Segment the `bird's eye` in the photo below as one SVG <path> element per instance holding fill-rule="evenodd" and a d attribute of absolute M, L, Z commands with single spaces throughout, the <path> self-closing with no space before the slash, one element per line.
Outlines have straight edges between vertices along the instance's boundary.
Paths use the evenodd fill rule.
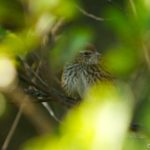
<path fill-rule="evenodd" d="M 85 57 L 86 56 L 88 56 L 92 53 L 90 52 L 84 52 Z"/>

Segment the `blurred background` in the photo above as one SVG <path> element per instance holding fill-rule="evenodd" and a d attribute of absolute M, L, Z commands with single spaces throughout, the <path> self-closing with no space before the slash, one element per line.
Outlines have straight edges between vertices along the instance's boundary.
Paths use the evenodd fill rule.
<path fill-rule="evenodd" d="M 92 1 L 88 0 L 84 1 L 80 0 L 38 0 L 34 1 L 30 0 L 1 0 L 0 3 L 0 148 L 3 150 L 46 150 L 50 149 L 59 150 L 122 150 L 141 150 L 150 149 L 150 120 L 149 116 L 150 110 L 150 41 L 150 0 L 96 0 Z M 102 63 L 116 80 L 115 87 L 111 85 L 98 85 L 91 88 L 79 106 L 75 104 L 65 94 L 61 88 L 60 83 L 61 74 L 65 63 L 73 58 L 78 51 L 84 47 L 88 43 L 92 43 L 102 55 Z M 48 102 L 54 112 L 49 112 L 41 104 L 44 101 Z"/>

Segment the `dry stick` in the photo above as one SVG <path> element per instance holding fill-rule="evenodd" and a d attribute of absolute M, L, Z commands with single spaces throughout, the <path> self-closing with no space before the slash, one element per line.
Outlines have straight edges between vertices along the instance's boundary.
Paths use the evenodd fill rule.
<path fill-rule="evenodd" d="M 55 36 L 56 34 L 59 29 L 64 23 L 64 18 L 60 18 L 60 21 L 59 19 L 53 27 L 52 26 L 51 32 L 52 36 L 56 37 Z"/>
<path fill-rule="evenodd" d="M 47 111 L 48 111 L 49 115 L 53 117 L 55 121 L 58 121 L 56 122 L 61 123 L 61 120 L 57 118 L 57 117 L 54 112 L 52 108 L 48 103 L 49 102 L 42 102 L 42 104 Z"/>
<path fill-rule="evenodd" d="M 143 40 L 140 42 L 142 42 L 142 46 L 144 53 L 145 59 L 147 63 L 147 65 L 150 71 L 150 59 L 148 49 Z M 129 0 L 129 2 L 131 6 L 131 8 L 135 17 L 137 18 L 138 16 L 137 12 L 136 7 L 133 0 Z"/>
<path fill-rule="evenodd" d="M 6 138 L 2 146 L 2 150 L 7 150 L 9 144 L 12 138 L 17 127 L 21 117 L 23 110 L 24 105 L 22 104 L 20 107 L 18 112 L 12 125 Z"/>
<path fill-rule="evenodd" d="M 69 108 L 74 106 L 74 105 L 78 104 L 76 100 L 75 102 L 75 99 L 68 97 L 63 93 L 59 91 L 58 91 L 54 88 L 52 88 L 48 90 L 48 93 L 48 94 L 52 95 L 46 98 L 48 99 L 44 100 L 42 100 L 38 102 L 43 102 L 52 101 L 59 102 L 59 103 L 64 105 L 65 106 L 69 107 Z M 28 80 L 28 78 L 24 77 L 21 78 L 30 85 L 31 85 L 37 88 L 38 89 L 42 89 L 39 87 L 40 86 Z M 42 90 L 44 93 L 47 93 L 47 92 Z"/>
<path fill-rule="evenodd" d="M 44 36 L 43 41 L 41 46 L 45 46 L 48 42 L 48 44 L 52 43 L 48 41 L 49 39 L 48 35 L 49 33 L 49 35 L 53 36 L 52 37 L 54 43 L 57 39 L 57 33 L 61 26 L 63 26 L 64 22 L 65 24 L 65 19 L 64 18 L 60 18 L 57 22 L 56 20 L 56 24 L 55 22 L 54 24 L 51 28 L 48 33 L 48 34 L 47 34 Z"/>
<path fill-rule="evenodd" d="M 42 102 L 42 104 L 47 111 L 48 111 L 49 115 L 53 117 L 57 122 L 61 122 L 60 121 L 55 114 L 52 108 L 48 103 L 49 102 Z M 46 87 L 48 88 L 48 85 L 42 80 L 42 78 L 40 78 L 40 76 L 38 74 L 40 67 L 42 63 L 42 59 L 39 63 L 39 64 L 36 70 L 35 69 L 35 74 L 38 76 L 41 81 L 43 81 L 43 83 L 45 83 L 44 86 L 46 84 L 47 86 Z M 32 82 L 36 81 L 36 77 L 34 75 L 34 78 L 30 81 L 34 81 Z M 30 69 L 32 69 L 31 67 Z M 33 70 L 33 72 L 34 72 L 34 71 Z"/>
<path fill-rule="evenodd" d="M 34 101 L 28 96 L 18 87 L 17 87 L 12 91 L 10 92 L 6 92 L 7 95 L 12 98 L 12 99 L 17 106 L 20 107 L 23 105 L 24 105 L 23 109 L 23 113 L 28 117 L 33 124 L 38 130 L 37 131 L 41 134 L 46 133 L 50 133 L 51 129 L 51 123 L 47 117 L 42 113 L 38 107 L 38 106 L 31 102 Z"/>

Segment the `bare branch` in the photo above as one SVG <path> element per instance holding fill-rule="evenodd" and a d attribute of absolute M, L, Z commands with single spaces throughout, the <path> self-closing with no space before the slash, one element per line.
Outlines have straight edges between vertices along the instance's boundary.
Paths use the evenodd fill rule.
<path fill-rule="evenodd" d="M 96 16 L 86 11 L 80 7 L 76 5 L 76 6 L 80 12 L 84 14 L 86 16 L 95 20 L 100 21 L 104 21 L 107 20 L 101 17 Z"/>
<path fill-rule="evenodd" d="M 47 103 L 49 102 L 43 102 L 41 103 L 48 112 L 50 116 L 54 118 L 56 121 L 60 123 L 61 122 L 60 119 L 58 119 L 53 110 L 51 106 L 49 106 L 51 105 Z M 42 60 L 41 60 L 38 65 L 35 71 L 35 73 L 40 79 L 41 80 L 47 85 L 43 80 L 43 79 L 40 78 L 40 76 L 38 76 L 39 70 L 42 64 Z M 36 76 L 34 77 L 33 75 L 33 79 L 30 81 L 34 81 L 32 82 L 36 81 Z"/>
<path fill-rule="evenodd" d="M 23 110 L 24 105 L 22 104 L 20 107 L 18 112 L 12 125 L 6 138 L 3 145 L 2 146 L 2 150 L 7 150 L 7 149 L 12 138 L 17 127 L 21 117 Z"/>
<path fill-rule="evenodd" d="M 12 90 L 4 92 L 7 96 L 11 97 L 11 98 L 16 105 L 20 108 L 23 104 L 23 109 L 22 109 L 24 114 L 27 116 L 36 128 L 39 133 L 42 134 L 46 133 L 50 133 L 51 129 L 51 121 L 50 123 L 49 118 L 46 117 L 37 105 L 36 105 L 31 101 L 33 101 L 29 96 L 24 93 L 20 87 L 17 86 Z"/>
<path fill-rule="evenodd" d="M 37 74 L 32 69 L 28 64 L 27 62 L 22 59 L 23 58 L 18 57 L 22 64 L 22 67 L 24 67 L 25 72 L 29 73 L 27 74 L 25 73 L 19 73 L 19 75 L 20 79 L 24 81 L 30 86 L 34 87 L 39 91 L 47 95 L 48 96 L 38 99 L 38 97 L 35 97 L 37 99 L 36 102 L 44 102 L 53 101 L 53 102 L 62 104 L 64 106 L 68 107 L 72 107 L 77 104 L 78 104 L 79 100 L 76 100 L 72 98 L 68 97 L 62 92 L 58 90 L 53 87 L 51 87 Z M 32 81 L 32 80 L 33 76 L 36 80 L 37 82 L 38 80 L 40 84 L 37 83 Z M 33 95 L 32 95 L 32 91 L 30 94 L 30 88 L 29 91 L 27 89 L 27 93 L 29 94 L 34 97 Z M 41 84 L 42 85 L 46 88 L 45 89 L 41 88 Z M 28 76 L 28 74 L 29 74 L 33 75 L 32 76 L 32 77 Z"/>
<path fill-rule="evenodd" d="M 49 115 L 53 117 L 58 123 L 61 123 L 61 120 L 59 119 L 58 118 L 55 114 L 52 108 L 48 103 L 49 102 L 42 102 L 42 104 L 47 111 L 48 111 Z"/>
<path fill-rule="evenodd" d="M 53 26 L 52 26 L 44 37 L 43 36 L 42 46 L 46 46 L 47 45 L 48 46 L 52 44 L 56 41 L 57 37 L 57 33 L 59 30 L 62 25 L 63 27 L 64 22 L 65 24 L 65 19 L 63 18 L 61 18 L 55 22 Z M 51 38 L 49 36 L 50 34 Z"/>
<path fill-rule="evenodd" d="M 59 29 L 64 23 L 64 18 L 60 18 L 53 27 L 52 26 L 51 33 L 52 35 L 56 35 L 56 34 Z"/>

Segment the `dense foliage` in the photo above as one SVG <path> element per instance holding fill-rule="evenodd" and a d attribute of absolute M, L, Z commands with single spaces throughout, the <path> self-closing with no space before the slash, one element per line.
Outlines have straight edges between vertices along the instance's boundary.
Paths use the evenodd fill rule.
<path fill-rule="evenodd" d="M 1 0 L 0 3 L 0 98 L 0 148 L 3 150 L 14 150 L 18 149 L 23 150 L 48 150 L 50 149 L 59 150 L 141 150 L 150 149 L 150 120 L 149 116 L 150 110 L 150 78 L 149 74 L 150 68 L 150 0 L 128 0 L 124 1 L 104 0 L 87 1 L 63 0 Z M 60 84 L 61 73 L 65 63 L 73 58 L 79 50 L 83 48 L 88 43 L 93 43 L 98 51 L 102 54 L 102 63 L 114 78 L 114 84 L 109 84 L 105 83 L 91 87 L 80 104 L 68 109 L 68 103 L 61 102 L 67 99 L 62 91 Z M 54 110 L 56 116 L 61 119 L 61 123 L 56 121 L 55 117 L 48 114 L 39 101 L 41 97 L 45 99 L 49 98 L 49 103 Z M 31 86 L 30 78 L 31 80 L 39 79 L 36 86 L 47 92 L 32 90 L 28 95 L 25 89 Z M 39 74 L 40 78 L 35 75 L 40 62 L 42 65 L 39 70 Z M 45 81 L 48 86 L 43 88 Z"/>

